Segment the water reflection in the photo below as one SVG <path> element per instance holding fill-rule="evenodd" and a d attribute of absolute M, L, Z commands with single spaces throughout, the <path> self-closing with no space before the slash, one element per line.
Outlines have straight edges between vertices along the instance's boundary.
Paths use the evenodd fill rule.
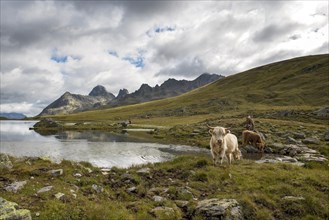
<path fill-rule="evenodd" d="M 96 166 L 103 167 L 110 167 L 114 166 L 121 167 L 128 167 L 134 164 L 139 164 L 159 162 L 165 161 L 171 159 L 176 155 L 192 152 L 200 152 L 204 150 L 187 146 L 173 145 L 165 145 L 153 143 L 147 143 L 137 138 L 133 138 L 128 135 L 115 135 L 108 132 L 94 131 L 85 131 L 81 132 L 75 131 L 69 131 L 61 132 L 55 135 L 50 135 L 44 136 L 39 134 L 32 130 L 28 130 L 37 122 L 13 121 L 0 121 L 0 140 L 1 144 L 0 151 L 15 156 L 48 156 L 57 161 L 64 159 L 76 161 L 87 161 Z"/>

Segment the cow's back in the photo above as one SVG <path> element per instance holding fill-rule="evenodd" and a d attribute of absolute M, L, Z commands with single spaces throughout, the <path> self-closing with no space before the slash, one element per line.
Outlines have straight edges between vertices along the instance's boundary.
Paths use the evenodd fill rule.
<path fill-rule="evenodd" d="M 237 148 L 238 150 L 238 141 L 237 137 L 233 134 L 230 133 L 225 135 L 225 140 L 228 154 L 229 153 L 234 152 Z"/>

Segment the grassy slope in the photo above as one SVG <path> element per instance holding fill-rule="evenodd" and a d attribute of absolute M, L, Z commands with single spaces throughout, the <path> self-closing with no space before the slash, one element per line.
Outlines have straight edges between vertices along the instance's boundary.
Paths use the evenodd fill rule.
<path fill-rule="evenodd" d="M 202 120 L 202 115 L 209 114 L 209 117 L 218 113 L 231 115 L 254 111 L 263 111 L 271 109 L 313 109 L 328 104 L 329 93 L 327 88 L 329 88 L 329 54 L 290 59 L 256 68 L 231 76 L 177 97 L 128 106 L 100 110 L 90 111 L 64 116 L 54 116 L 60 120 L 116 120 L 130 118 L 139 120 L 147 115 L 158 118 L 159 121 L 155 120 L 156 124 L 164 124 L 169 122 L 165 118 L 169 116 L 172 124 L 178 124 L 182 123 L 181 116 L 185 116 L 187 121 L 196 122 Z"/>

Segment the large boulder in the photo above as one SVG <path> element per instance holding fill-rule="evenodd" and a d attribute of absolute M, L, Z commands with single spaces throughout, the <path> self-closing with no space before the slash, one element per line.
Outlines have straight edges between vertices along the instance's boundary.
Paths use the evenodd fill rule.
<path fill-rule="evenodd" d="M 0 219 L 9 220 L 30 220 L 32 219 L 30 211 L 26 209 L 20 209 L 17 203 L 11 202 L 6 200 L 1 197 L 0 198 Z"/>
<path fill-rule="evenodd" d="M 201 216 L 205 219 L 218 220 L 240 220 L 244 219 L 241 206 L 239 204 L 235 199 L 222 199 L 220 200 L 215 198 L 213 199 L 208 199 L 198 202 L 195 212 L 196 216 Z"/>

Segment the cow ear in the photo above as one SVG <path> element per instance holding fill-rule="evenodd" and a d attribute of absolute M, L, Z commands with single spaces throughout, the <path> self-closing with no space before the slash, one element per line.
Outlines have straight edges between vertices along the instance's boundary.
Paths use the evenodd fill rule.
<path fill-rule="evenodd" d="M 213 130 L 211 129 L 210 128 L 208 132 L 210 132 L 208 133 L 212 135 L 213 134 Z"/>
<path fill-rule="evenodd" d="M 226 135 L 227 134 L 232 132 L 228 129 L 226 128 L 225 128 Z"/>

